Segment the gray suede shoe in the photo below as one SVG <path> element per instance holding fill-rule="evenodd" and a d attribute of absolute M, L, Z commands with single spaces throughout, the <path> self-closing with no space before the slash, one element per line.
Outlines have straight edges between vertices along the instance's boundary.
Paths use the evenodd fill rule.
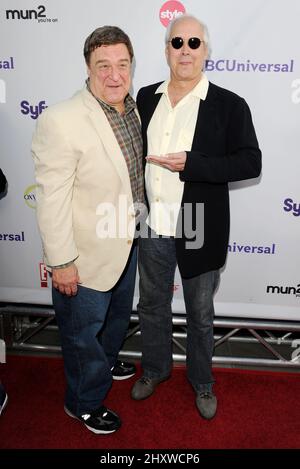
<path fill-rule="evenodd" d="M 169 378 L 158 379 L 160 378 L 150 378 L 143 376 L 138 380 L 136 381 L 131 391 L 131 397 L 135 400 L 142 400 L 147 398 L 151 395 L 152 395 L 157 385 L 163 381 L 167 380 Z"/>
<path fill-rule="evenodd" d="M 211 392 L 197 392 L 196 401 L 196 405 L 202 417 L 206 419 L 211 419 L 215 416 L 217 408 L 217 399 L 215 395 Z"/>

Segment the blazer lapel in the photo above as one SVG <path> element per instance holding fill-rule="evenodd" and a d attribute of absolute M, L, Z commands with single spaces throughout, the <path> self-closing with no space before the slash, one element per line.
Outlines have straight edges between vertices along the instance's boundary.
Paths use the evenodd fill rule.
<path fill-rule="evenodd" d="M 89 116 L 91 123 L 99 137 L 105 149 L 108 156 L 111 160 L 117 172 L 125 187 L 128 189 L 130 188 L 130 181 L 126 162 L 113 131 L 100 105 L 87 90 L 83 90 L 85 103 L 89 109 Z"/>
<path fill-rule="evenodd" d="M 147 132 L 148 126 L 155 110 L 157 106 L 162 94 L 161 93 L 155 94 L 150 93 L 145 102 L 145 106 L 143 106 L 143 109 L 139 109 L 139 113 L 141 114 L 142 126 L 143 149 L 143 153 L 145 157 L 146 156 L 148 152 L 147 143 Z M 146 162 L 145 158 L 144 160 L 143 158 L 143 164 L 145 167 Z"/>
<path fill-rule="evenodd" d="M 144 126 L 146 132 L 153 114 L 155 110 L 162 95 L 162 93 L 156 93 L 156 94 L 149 96 L 149 98 L 144 110 L 143 115 L 144 113 Z"/>
<path fill-rule="evenodd" d="M 211 150 L 211 148 L 207 149 L 206 146 L 211 144 L 211 137 L 214 133 L 216 125 L 216 118 L 217 114 L 216 109 L 216 98 L 214 90 L 213 85 L 210 83 L 206 99 L 205 100 L 201 100 L 198 113 L 195 130 L 192 146 L 192 150 L 197 149 L 202 151 Z"/>

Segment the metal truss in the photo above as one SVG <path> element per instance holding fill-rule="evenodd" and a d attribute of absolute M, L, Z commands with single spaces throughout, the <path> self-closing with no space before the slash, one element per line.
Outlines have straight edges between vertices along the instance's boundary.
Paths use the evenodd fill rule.
<path fill-rule="evenodd" d="M 290 321 L 279 321 L 243 319 L 237 318 L 227 318 L 216 317 L 214 321 L 214 326 L 215 350 L 213 358 L 213 364 L 224 365 L 231 365 L 263 367 L 283 367 L 296 369 L 300 369 L 300 322 Z M 186 359 L 186 320 L 184 316 L 176 315 L 173 315 L 173 339 L 174 349 L 179 351 L 173 353 L 173 361 L 184 362 Z M 221 346 L 226 344 L 235 344 L 235 350 L 240 352 L 243 346 L 247 345 L 248 356 L 241 356 L 232 350 L 230 355 L 220 350 Z M 138 324 L 129 331 L 128 336 L 136 335 L 140 335 L 138 314 L 133 314 L 131 318 L 131 324 Z M 136 358 L 141 356 L 140 352 L 134 352 L 122 350 L 122 355 L 126 357 L 131 357 Z M 251 349 L 255 348 L 255 356 L 251 356 Z M 233 349 L 232 345 L 228 349 Z"/>
<path fill-rule="evenodd" d="M 292 321 L 281 321 L 220 317 L 216 317 L 214 321 L 215 352 L 213 358 L 213 365 L 266 367 L 275 368 L 279 367 L 300 370 L 300 322 Z M 42 331 L 49 332 L 58 330 L 54 320 L 54 310 L 50 307 L 31 305 L 2 305 L 0 309 L 0 337 L 5 341 L 8 351 L 13 350 L 61 354 L 61 347 L 40 339 Z M 183 363 L 186 359 L 186 322 L 185 315 L 173 314 L 173 361 Z M 137 359 L 141 358 L 140 345 L 140 331 L 138 314 L 133 312 L 126 340 L 120 356 Z"/>

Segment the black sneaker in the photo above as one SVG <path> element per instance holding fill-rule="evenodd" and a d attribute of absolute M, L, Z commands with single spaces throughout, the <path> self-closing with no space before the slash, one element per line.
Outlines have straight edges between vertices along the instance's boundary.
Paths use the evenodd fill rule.
<path fill-rule="evenodd" d="M 8 396 L 2 384 L 0 382 L 0 416 L 2 412 L 3 411 L 7 404 L 8 398 Z"/>
<path fill-rule="evenodd" d="M 86 427 L 91 431 L 97 434 L 107 434 L 112 433 L 119 429 L 121 425 L 121 421 L 115 413 L 104 406 L 102 406 L 95 410 L 90 413 L 82 414 L 81 416 L 77 416 L 73 414 L 65 407 L 64 408 L 66 414 L 83 422 Z"/>
<path fill-rule="evenodd" d="M 127 379 L 131 377 L 136 373 L 136 369 L 135 365 L 130 363 L 117 360 L 115 366 L 111 369 L 112 373 L 112 376 L 114 380 L 123 380 Z"/>

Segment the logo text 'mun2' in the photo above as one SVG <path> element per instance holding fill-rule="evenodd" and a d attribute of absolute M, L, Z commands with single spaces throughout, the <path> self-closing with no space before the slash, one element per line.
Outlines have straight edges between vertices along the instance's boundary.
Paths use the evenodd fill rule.
<path fill-rule="evenodd" d="M 20 20 L 21 19 L 28 20 L 33 19 L 46 18 L 46 13 L 45 15 L 46 10 L 45 6 L 41 5 L 39 6 L 38 6 L 36 10 L 6 10 L 6 19 L 16 19 Z"/>
<path fill-rule="evenodd" d="M 285 287 L 281 286 L 267 286 L 267 293 L 272 293 L 283 294 L 287 295 L 288 294 L 293 294 L 297 297 L 300 297 L 300 285 L 299 283 L 296 287 L 286 286 Z"/>

